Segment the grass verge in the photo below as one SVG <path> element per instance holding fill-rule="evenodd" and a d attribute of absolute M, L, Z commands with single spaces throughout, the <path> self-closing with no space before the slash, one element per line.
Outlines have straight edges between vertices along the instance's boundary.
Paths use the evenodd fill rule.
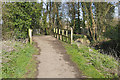
<path fill-rule="evenodd" d="M 37 68 L 37 64 L 36 64 L 37 62 L 33 57 L 34 54 L 38 53 L 37 50 L 33 45 L 29 44 L 23 44 L 19 42 L 13 42 L 15 43 L 13 47 L 14 47 L 14 50 L 9 52 L 3 51 L 2 52 L 2 58 L 3 56 L 2 61 L 2 78 L 29 78 L 27 77 L 31 78 L 35 77 L 37 69 L 36 66 Z"/>
<path fill-rule="evenodd" d="M 118 78 L 118 65 L 119 65 L 118 61 L 114 59 L 114 57 L 99 53 L 98 51 L 90 48 L 81 44 L 81 45 L 78 49 L 77 45 L 74 44 L 72 45 L 64 43 L 63 43 L 67 51 L 67 52 L 71 57 L 72 61 L 76 63 L 81 71 L 87 76 L 93 78 Z"/>

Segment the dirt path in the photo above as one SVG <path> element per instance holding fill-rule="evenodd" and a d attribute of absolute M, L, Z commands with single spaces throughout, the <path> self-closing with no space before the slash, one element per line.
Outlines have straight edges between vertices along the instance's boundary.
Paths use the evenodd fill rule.
<path fill-rule="evenodd" d="M 37 45 L 40 49 L 40 55 L 37 56 L 37 60 L 41 62 L 38 65 L 38 73 L 37 78 L 81 78 L 85 77 L 79 74 L 81 74 L 75 64 L 71 62 L 71 61 L 68 55 L 67 55 L 65 50 L 61 43 L 53 37 L 49 36 L 34 36 L 33 39 L 36 43 L 37 41 Z"/>

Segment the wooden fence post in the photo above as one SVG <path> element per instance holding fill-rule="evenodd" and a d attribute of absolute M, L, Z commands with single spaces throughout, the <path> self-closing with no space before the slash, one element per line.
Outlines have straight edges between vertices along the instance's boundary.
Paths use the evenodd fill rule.
<path fill-rule="evenodd" d="M 59 39 L 59 29 L 56 29 L 57 39 Z"/>
<path fill-rule="evenodd" d="M 62 30 L 62 41 L 64 41 L 64 30 Z"/>
<path fill-rule="evenodd" d="M 56 29 L 56 39 L 57 37 L 57 27 Z"/>
<path fill-rule="evenodd" d="M 40 28 L 39 30 L 39 35 L 40 33 Z"/>
<path fill-rule="evenodd" d="M 66 42 L 68 42 L 68 31 L 66 29 Z"/>
<path fill-rule="evenodd" d="M 71 26 L 71 44 L 73 44 L 73 28 Z"/>
<path fill-rule="evenodd" d="M 61 28 L 60 33 L 60 40 L 62 40 L 62 32 L 61 34 L 62 30 Z"/>
<path fill-rule="evenodd" d="M 60 36 L 60 32 L 61 30 L 59 28 L 59 41 L 61 39 Z"/>
<path fill-rule="evenodd" d="M 56 36 L 55 37 L 56 33 L 55 32 L 56 32 L 54 27 L 54 36 L 55 38 Z"/>
<path fill-rule="evenodd" d="M 29 29 L 29 34 L 30 44 L 32 44 L 32 29 Z"/>
<path fill-rule="evenodd" d="M 66 42 L 69 43 L 73 44 L 73 28 L 70 29 L 72 30 L 67 30 L 62 29 L 54 28 L 54 37 L 58 39 Z M 69 35 L 69 31 L 71 32 L 70 37 Z M 70 41 L 69 42 L 69 40 L 70 40 Z"/>

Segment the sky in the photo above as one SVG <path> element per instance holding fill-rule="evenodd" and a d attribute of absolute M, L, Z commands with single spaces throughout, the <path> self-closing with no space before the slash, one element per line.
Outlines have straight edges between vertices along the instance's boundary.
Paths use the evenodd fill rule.
<path fill-rule="evenodd" d="M 119 11 L 118 13 L 119 10 L 118 7 L 115 7 L 115 17 L 118 17 L 119 13 L 118 15 Z"/>

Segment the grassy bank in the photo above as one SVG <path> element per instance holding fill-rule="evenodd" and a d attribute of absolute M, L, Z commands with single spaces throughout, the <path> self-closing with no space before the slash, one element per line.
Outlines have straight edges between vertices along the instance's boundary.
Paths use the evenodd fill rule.
<path fill-rule="evenodd" d="M 2 77 L 5 78 L 26 78 L 26 77 L 28 78 L 35 77 L 37 69 L 36 71 L 37 64 L 35 63 L 37 63 L 34 57 L 33 56 L 33 55 L 38 53 L 37 50 L 33 45 L 29 44 L 23 44 L 19 42 L 14 42 L 14 41 L 12 42 L 8 42 L 9 44 L 6 43 L 7 46 L 11 48 L 7 48 L 9 49 L 12 48 L 12 50 L 8 51 L 5 49 L 3 49 L 2 54 L 3 59 L 2 60 Z"/>
<path fill-rule="evenodd" d="M 116 60 L 111 56 L 110 56 L 103 54 L 100 53 L 96 50 L 90 48 L 81 44 L 79 48 L 78 49 L 77 45 L 74 44 L 72 45 L 64 43 L 65 49 L 66 47 L 67 52 L 71 57 L 72 61 L 76 63 L 77 64 L 79 68 L 84 74 L 85 75 L 92 78 L 118 78 L 118 61 Z"/>

